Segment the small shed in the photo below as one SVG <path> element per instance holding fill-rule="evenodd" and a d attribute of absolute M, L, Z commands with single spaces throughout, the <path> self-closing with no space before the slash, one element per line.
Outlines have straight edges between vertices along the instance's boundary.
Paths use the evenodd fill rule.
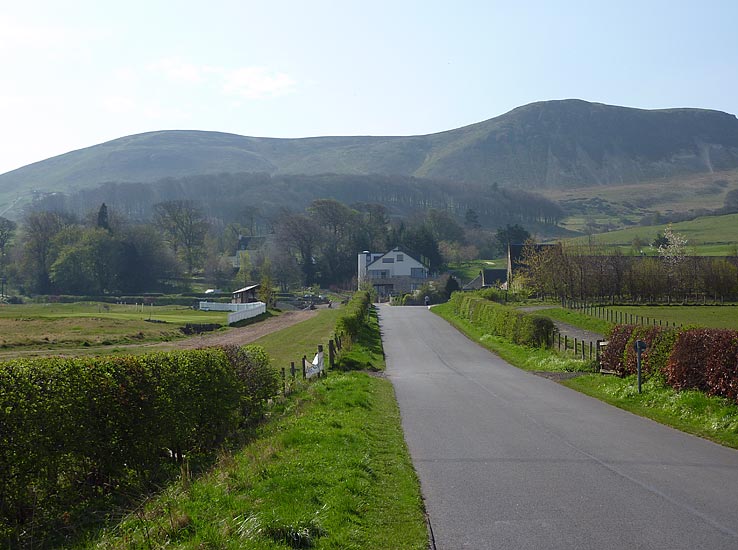
<path fill-rule="evenodd" d="M 258 289 L 260 288 L 260 284 L 254 284 L 242 288 L 237 290 L 232 293 L 232 303 L 252 303 L 258 301 L 257 296 Z"/>

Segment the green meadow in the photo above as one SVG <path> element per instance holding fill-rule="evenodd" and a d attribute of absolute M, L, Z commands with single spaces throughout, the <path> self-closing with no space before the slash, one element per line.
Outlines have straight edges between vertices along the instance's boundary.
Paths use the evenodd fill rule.
<path fill-rule="evenodd" d="M 180 328 L 187 324 L 227 324 L 227 312 L 204 312 L 181 306 L 152 306 L 108 304 L 92 302 L 66 304 L 42 304 L 0 305 L 0 353 L 21 350 L 61 350 L 75 348 L 93 348 L 97 346 L 125 345 L 164 341 L 182 337 Z"/>

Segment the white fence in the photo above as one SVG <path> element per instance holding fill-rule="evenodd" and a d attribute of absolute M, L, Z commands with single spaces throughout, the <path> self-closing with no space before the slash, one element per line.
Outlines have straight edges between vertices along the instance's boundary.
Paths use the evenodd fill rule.
<path fill-rule="evenodd" d="M 242 303 L 227 303 L 205 302 L 201 301 L 198 308 L 203 311 L 226 311 L 233 312 L 228 315 L 228 323 L 229 325 L 245 319 L 251 318 L 266 312 L 266 304 L 262 302 Z"/>
<path fill-rule="evenodd" d="M 253 302 L 255 303 L 241 304 L 234 304 L 232 305 L 245 306 L 250 306 L 246 308 L 239 308 L 239 310 L 228 314 L 228 324 L 230 325 L 242 320 L 258 316 L 266 312 L 266 304 L 262 302 Z"/>

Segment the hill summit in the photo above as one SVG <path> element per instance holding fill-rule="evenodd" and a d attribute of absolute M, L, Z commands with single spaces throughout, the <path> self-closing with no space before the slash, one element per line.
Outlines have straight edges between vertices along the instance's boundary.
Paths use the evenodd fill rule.
<path fill-rule="evenodd" d="M 487 121 L 440 133 L 405 137 L 322 137 L 295 139 L 261 138 L 207 131 L 161 131 L 128 136 L 45 160 L 0 175 L 0 200 L 35 190 L 47 192 L 93 187 L 104 182 L 152 182 L 163 178 L 219 173 L 259 172 L 274 174 L 374 174 L 410 176 L 533 189 L 617 184 L 738 168 L 738 119 L 733 115 L 713 110 L 689 109 L 644 110 L 573 100 L 534 102 Z"/>

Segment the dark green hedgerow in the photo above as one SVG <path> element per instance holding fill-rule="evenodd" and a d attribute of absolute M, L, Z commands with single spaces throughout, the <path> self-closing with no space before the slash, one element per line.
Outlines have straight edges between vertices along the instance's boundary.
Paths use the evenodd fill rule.
<path fill-rule="evenodd" d="M 452 295 L 450 302 L 456 314 L 469 321 L 474 325 L 484 329 L 489 334 L 505 338 L 516 344 L 534 347 L 550 347 L 554 340 L 555 326 L 551 320 L 541 316 L 528 314 L 486 299 L 476 293 L 467 293 L 457 292 Z"/>
<path fill-rule="evenodd" d="M 340 337 L 349 345 L 357 338 L 362 328 L 367 322 L 371 301 L 371 297 L 369 291 L 357 291 L 345 307 L 341 317 L 337 320 L 335 330 L 336 335 Z"/>
<path fill-rule="evenodd" d="M 113 356 L 17 360 L 0 365 L 0 540 L 21 545 L 29 526 L 47 525 L 82 503 L 121 488 L 144 485 L 165 462 L 214 449 L 236 428 L 261 413 L 264 400 L 278 392 L 278 379 L 270 370 L 268 356 L 257 346 L 240 351 L 215 349 L 184 351 L 136 356 Z"/>

